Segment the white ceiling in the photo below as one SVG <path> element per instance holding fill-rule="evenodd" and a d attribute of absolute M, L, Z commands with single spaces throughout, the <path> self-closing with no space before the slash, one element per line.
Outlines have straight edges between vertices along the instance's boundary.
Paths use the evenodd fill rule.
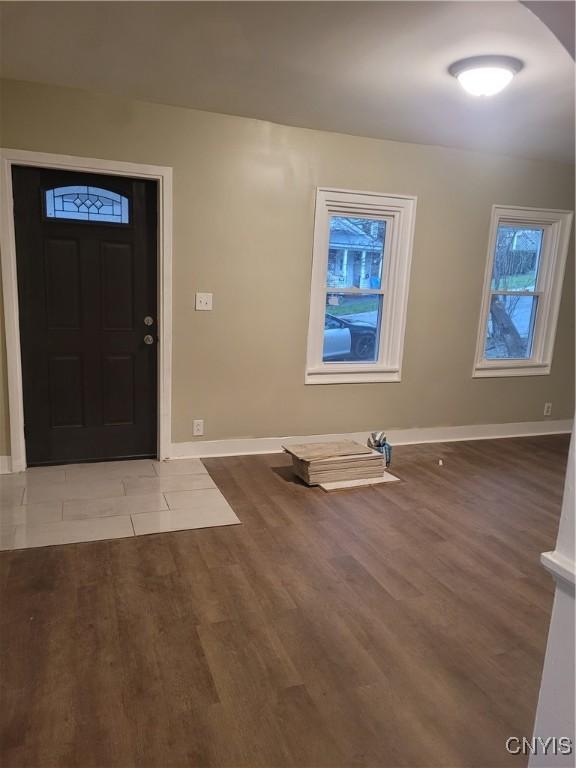
<path fill-rule="evenodd" d="M 574 71 L 572 58 L 548 28 L 521 3 L 495 2 L 85 2 L 10 2 L 2 4 L 2 70 L 5 77 L 92 89 L 163 103 L 270 120 L 279 123 L 403 141 L 471 148 L 529 157 L 572 161 L 574 148 Z M 507 90 L 489 100 L 479 100 L 466 95 L 446 70 L 455 59 L 478 54 L 503 54 L 522 58 L 526 66 Z"/>

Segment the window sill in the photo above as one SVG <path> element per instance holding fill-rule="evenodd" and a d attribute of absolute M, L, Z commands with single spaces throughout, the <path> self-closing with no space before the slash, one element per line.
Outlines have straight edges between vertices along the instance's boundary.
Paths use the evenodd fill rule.
<path fill-rule="evenodd" d="M 355 371 L 333 371 L 311 370 L 306 372 L 305 377 L 305 384 L 346 384 L 369 383 L 396 382 L 401 381 L 401 375 L 399 370 L 377 370 Z"/>
<path fill-rule="evenodd" d="M 517 364 L 499 365 L 477 365 L 473 372 L 473 378 L 489 378 L 506 377 L 523 376 L 550 375 L 551 364 L 543 363 L 533 363 Z"/>

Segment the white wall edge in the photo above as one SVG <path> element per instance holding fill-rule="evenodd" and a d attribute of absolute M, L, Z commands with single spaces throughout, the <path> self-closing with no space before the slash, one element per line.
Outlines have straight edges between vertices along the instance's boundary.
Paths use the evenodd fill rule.
<path fill-rule="evenodd" d="M 571 558 L 567 557 L 556 551 L 542 553 L 541 558 L 542 565 L 553 575 L 555 579 L 559 579 L 573 586 L 576 585 L 576 563 Z"/>
<path fill-rule="evenodd" d="M 387 436 L 392 445 L 405 445 L 412 444 L 520 437 L 569 433 L 572 428 L 572 419 L 480 425 L 402 429 L 387 429 Z M 202 440 L 190 442 L 172 443 L 169 458 L 203 458 L 272 453 L 282 453 L 282 444 L 302 442 L 324 442 L 342 439 L 350 439 L 365 443 L 370 432 L 362 432 L 316 435 L 252 438 L 242 438 L 215 440 Z"/>

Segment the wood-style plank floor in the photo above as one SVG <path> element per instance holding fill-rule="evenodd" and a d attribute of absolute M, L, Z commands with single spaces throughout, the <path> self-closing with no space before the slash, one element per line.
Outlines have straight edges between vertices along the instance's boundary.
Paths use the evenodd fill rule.
<path fill-rule="evenodd" d="M 208 470 L 244 525 L 1 553 L 0 559 L 2 667 L 2 768 L 171 766 L 247 768 L 346 766 L 483 768 L 526 764 L 526 758 L 508 756 L 504 745 L 508 736 L 531 736 L 554 586 L 539 562 L 539 552 L 554 548 L 569 439 L 561 436 L 400 447 L 395 450 L 393 470 L 404 482 L 332 494 L 302 486 L 291 477 L 288 458 L 280 455 L 205 460 Z"/>

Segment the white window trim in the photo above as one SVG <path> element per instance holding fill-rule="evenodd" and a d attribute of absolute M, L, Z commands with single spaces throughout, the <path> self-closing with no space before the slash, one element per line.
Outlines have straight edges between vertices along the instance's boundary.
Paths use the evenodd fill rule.
<path fill-rule="evenodd" d="M 305 384 L 361 383 L 370 382 L 396 382 L 401 380 L 401 372 L 417 200 L 415 196 L 383 194 L 324 188 L 317 188 L 316 199 L 311 294 Z M 386 236 L 381 290 L 371 289 L 358 289 L 358 293 L 384 293 L 378 360 L 374 362 L 361 363 L 323 362 L 322 357 L 329 240 L 329 221 L 332 214 L 364 216 L 383 219 L 388 223 Z"/>
<path fill-rule="evenodd" d="M 488 250 L 473 373 L 474 378 L 541 375 L 549 375 L 551 367 L 566 259 L 568 251 L 573 215 L 571 211 L 494 205 L 492 209 Z M 534 331 L 531 357 L 523 360 L 487 360 L 484 356 L 485 333 L 490 305 L 492 272 L 498 226 L 502 222 L 516 225 L 525 223 L 528 227 L 543 226 L 545 230 L 540 259 L 540 265 L 536 289 L 539 298 Z"/>

